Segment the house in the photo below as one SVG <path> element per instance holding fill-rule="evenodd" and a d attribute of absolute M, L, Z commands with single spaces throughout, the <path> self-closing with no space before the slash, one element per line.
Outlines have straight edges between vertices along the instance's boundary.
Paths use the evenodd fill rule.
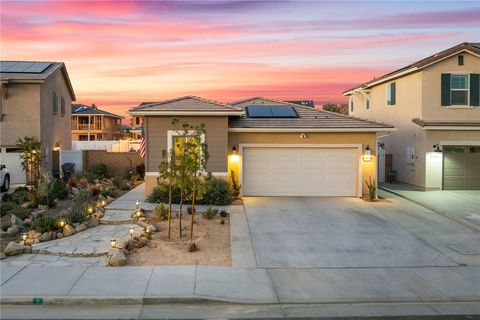
<path fill-rule="evenodd" d="M 247 196 L 362 196 L 368 192 L 365 180 L 371 177 L 375 180 L 376 174 L 375 156 L 377 141 L 377 134 L 385 134 L 395 129 L 391 126 L 319 110 L 309 107 L 258 97 L 225 104 L 193 96 L 187 96 L 169 100 L 143 104 L 128 111 L 133 116 L 143 116 L 146 141 L 146 194 L 151 193 L 157 182 L 159 164 L 162 160 L 162 150 L 171 150 L 177 134 L 171 124 L 172 118 L 176 117 L 193 125 L 205 124 L 206 132 L 204 139 L 208 145 L 209 159 L 206 170 L 216 176 L 227 178 L 232 169 L 235 173 L 242 187 L 242 195 Z"/>
<path fill-rule="evenodd" d="M 97 108 L 95 104 L 91 106 L 80 104 L 72 104 L 72 110 L 71 121 L 72 133 L 71 131 L 73 141 L 85 141 L 108 140 L 113 140 L 118 139 L 122 136 L 121 127 L 121 121 L 123 117 Z"/>
<path fill-rule="evenodd" d="M 313 100 L 289 100 L 291 101 L 286 101 L 284 102 L 296 104 L 304 106 L 306 106 L 310 107 L 315 108 L 315 104 Z"/>
<path fill-rule="evenodd" d="M 379 138 L 380 147 L 378 159 L 382 160 L 382 154 L 391 155 L 393 169 L 397 172 L 396 179 L 428 190 L 449 189 L 480 189 L 480 110 L 479 103 L 480 43 L 462 43 L 344 92 L 349 98 L 349 115 L 379 122 L 385 122 L 393 125 L 399 130 Z M 380 181 L 384 181 L 384 171 L 380 170 L 379 177 Z M 379 162 L 379 168 L 383 167 L 383 163 Z"/>
<path fill-rule="evenodd" d="M 0 61 L 1 82 L 0 115 L 0 133 L 1 163 L 6 165 L 11 174 L 12 183 L 26 183 L 26 177 L 20 165 L 19 153 L 16 147 L 16 140 L 27 136 L 35 137 L 41 142 L 43 159 L 42 172 L 52 172 L 57 173 L 59 169 L 59 149 L 71 149 L 71 125 L 70 121 L 71 107 L 71 101 L 75 101 L 75 94 L 64 63 L 60 62 L 6 61 Z"/>
<path fill-rule="evenodd" d="M 141 128 L 143 124 L 143 117 L 141 116 L 132 116 L 131 121 L 131 128 L 129 131 L 130 135 L 132 139 L 137 140 L 141 138 Z"/>

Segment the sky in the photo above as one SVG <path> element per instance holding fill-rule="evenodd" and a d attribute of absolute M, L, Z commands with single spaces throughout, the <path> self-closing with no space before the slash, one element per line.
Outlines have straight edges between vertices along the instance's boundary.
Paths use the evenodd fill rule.
<path fill-rule="evenodd" d="M 480 1 L 243 1 L 17 1 L 0 0 L 0 55 L 2 60 L 64 61 L 77 97 L 77 103 L 94 104 L 101 108 L 127 117 L 127 110 L 145 101 L 158 101 L 186 95 L 195 95 L 223 102 L 259 96 L 281 99 L 314 100 L 318 107 L 326 102 L 345 103 L 342 91 L 462 42 L 480 42 Z M 129 117 L 123 121 L 128 124 Z"/>

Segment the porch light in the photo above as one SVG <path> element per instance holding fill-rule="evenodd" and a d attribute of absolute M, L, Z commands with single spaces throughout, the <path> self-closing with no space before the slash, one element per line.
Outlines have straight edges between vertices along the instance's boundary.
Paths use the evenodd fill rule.
<path fill-rule="evenodd" d="M 235 144 L 232 149 L 232 152 L 230 156 L 229 155 L 229 160 L 232 162 L 238 162 L 239 158 L 239 156 L 237 154 L 237 150 Z"/>
<path fill-rule="evenodd" d="M 58 143 L 57 141 L 54 146 L 53 151 L 60 151 L 61 150 L 60 145 L 59 141 Z"/>
<path fill-rule="evenodd" d="M 372 159 L 371 151 L 369 145 L 367 145 L 365 151 L 364 155 L 363 156 L 363 161 L 368 162 L 370 162 Z"/>
<path fill-rule="evenodd" d="M 115 248 L 116 246 L 116 239 L 112 239 L 111 241 L 110 239 L 110 244 L 112 248 Z"/>
<path fill-rule="evenodd" d="M 436 145 L 433 145 L 434 152 L 440 152 L 441 154 L 442 150 L 440 149 L 440 145 L 438 144 L 434 144 Z"/>
<path fill-rule="evenodd" d="M 235 145 L 233 145 L 232 151 L 232 155 L 237 155 L 237 150 Z"/>
<path fill-rule="evenodd" d="M 308 137 L 306 133 L 302 132 L 299 137 L 302 139 L 304 139 Z"/>

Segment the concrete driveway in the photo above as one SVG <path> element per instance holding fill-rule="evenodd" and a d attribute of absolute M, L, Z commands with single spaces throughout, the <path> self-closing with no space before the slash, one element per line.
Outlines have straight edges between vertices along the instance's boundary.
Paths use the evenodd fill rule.
<path fill-rule="evenodd" d="M 366 267 L 410 267 L 480 265 L 480 234 L 474 230 L 436 213 L 394 195 L 389 195 L 389 199 L 382 202 L 369 203 L 357 198 L 321 197 L 252 197 L 244 199 L 246 214 L 251 236 L 257 267 L 270 268 L 343 268 Z"/>

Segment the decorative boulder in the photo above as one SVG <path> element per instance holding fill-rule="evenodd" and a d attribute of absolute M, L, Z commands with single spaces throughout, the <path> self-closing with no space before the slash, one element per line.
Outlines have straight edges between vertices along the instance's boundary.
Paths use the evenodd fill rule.
<path fill-rule="evenodd" d="M 76 232 L 80 232 L 86 230 L 87 228 L 85 224 L 79 224 L 75 229 Z"/>
<path fill-rule="evenodd" d="M 64 229 L 63 230 L 63 236 L 69 236 L 75 234 L 75 229 L 70 225 L 65 225 Z"/>
<path fill-rule="evenodd" d="M 93 218 L 89 219 L 86 223 L 86 226 L 89 228 L 94 227 L 99 225 L 99 221 L 97 219 Z"/>
<path fill-rule="evenodd" d="M 64 237 L 63 233 L 58 232 L 56 236 L 57 239 L 63 238 Z"/>
<path fill-rule="evenodd" d="M 24 225 L 24 224 L 23 220 L 22 220 L 16 216 L 12 214 L 11 216 L 11 220 L 12 226 L 15 225 L 20 226 L 18 227 L 23 227 Z"/>
<path fill-rule="evenodd" d="M 26 201 L 28 202 L 24 202 L 21 206 L 23 208 L 29 208 L 33 203 L 30 201 Z"/>
<path fill-rule="evenodd" d="M 27 233 L 28 238 L 33 239 L 38 239 L 40 237 L 41 233 L 34 231 L 36 230 L 32 230 Z"/>
<path fill-rule="evenodd" d="M 43 242 L 51 240 L 52 236 L 52 232 L 44 232 L 43 235 L 42 233 L 38 239 L 39 241 Z"/>
<path fill-rule="evenodd" d="M 114 248 L 115 249 L 111 249 L 107 257 L 107 266 L 122 266 L 126 265 L 126 258 L 122 250 Z"/>
<path fill-rule="evenodd" d="M 13 225 L 7 229 L 7 234 L 10 236 L 16 235 L 19 231 L 19 227 L 17 225 Z"/>
<path fill-rule="evenodd" d="M 22 245 L 12 241 L 8 243 L 8 244 L 4 251 L 4 254 L 7 256 L 12 256 L 21 254 L 27 251 L 28 251 L 29 248 L 32 249 L 28 246 Z"/>

